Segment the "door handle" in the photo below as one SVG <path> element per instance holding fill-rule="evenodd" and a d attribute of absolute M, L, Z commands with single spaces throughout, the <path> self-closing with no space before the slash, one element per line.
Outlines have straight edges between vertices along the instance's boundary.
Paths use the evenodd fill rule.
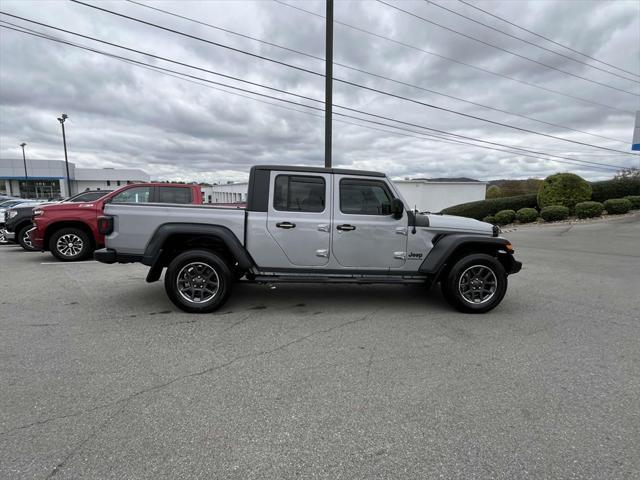
<path fill-rule="evenodd" d="M 356 229 L 356 227 L 348 224 L 342 224 L 344 225 L 339 225 L 337 226 L 337 230 L 342 231 L 352 231 Z"/>
<path fill-rule="evenodd" d="M 287 222 L 279 222 L 281 223 L 276 223 L 276 227 L 278 228 L 287 229 L 291 229 L 296 227 L 296 225 L 295 223 Z"/>

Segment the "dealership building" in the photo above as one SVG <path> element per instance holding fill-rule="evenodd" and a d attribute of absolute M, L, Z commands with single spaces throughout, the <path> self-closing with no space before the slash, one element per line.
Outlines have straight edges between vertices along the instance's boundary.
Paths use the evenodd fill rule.
<path fill-rule="evenodd" d="M 65 162 L 61 160 L 26 160 L 26 171 L 23 159 L 0 159 L 0 193 L 25 198 L 42 198 L 46 199 L 70 196 L 88 189 L 94 190 L 99 189 L 112 190 L 122 185 L 141 182 L 147 182 L 151 179 L 146 172 L 138 169 L 94 168 L 77 168 L 73 162 L 68 163 L 71 192 L 67 192 L 67 174 Z"/>

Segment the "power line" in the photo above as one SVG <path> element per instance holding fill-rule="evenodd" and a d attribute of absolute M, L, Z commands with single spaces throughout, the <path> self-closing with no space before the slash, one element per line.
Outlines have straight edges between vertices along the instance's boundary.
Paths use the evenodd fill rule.
<path fill-rule="evenodd" d="M 582 76 L 547 64 L 510 50 L 461 32 L 428 19 L 410 11 L 406 10 L 382 0 L 376 0 L 380 3 L 394 9 L 450 32 L 463 37 L 498 50 L 539 65 L 552 70 L 557 71 L 576 78 L 614 90 L 634 96 L 640 97 L 639 94 Z"/>
<path fill-rule="evenodd" d="M 201 71 L 255 86 L 267 89 L 306 100 L 322 103 L 322 100 L 316 99 L 273 87 L 242 79 L 210 70 L 149 53 L 144 51 L 134 49 L 96 38 L 67 30 L 58 27 L 54 27 L 46 24 L 3 12 L 0 13 L 49 28 L 81 37 L 143 55 Z M 394 119 L 390 119 L 397 122 L 441 133 L 443 133 L 477 141 L 512 148 L 517 148 L 493 142 L 486 141 L 463 136 L 423 126 L 400 121 Z M 360 113 L 367 113 L 359 110 L 337 105 L 335 106 Z M 388 117 L 384 117 L 379 115 L 369 114 L 378 118 L 389 119 Z M 217 82 L 209 81 L 207 82 L 221 85 L 225 85 Z M 540 155 L 542 152 L 531 151 Z M 183 74 L 198 79 L 200 77 L 194 77 L 187 74 Z M 241 89 L 239 90 L 255 93 L 251 91 Z M 530 151 L 525 149 L 518 149 L 524 151 Z M 621 153 L 629 155 L 626 151 Z M 558 158 L 565 158 L 558 156 L 554 156 Z M 286 100 L 281 101 L 292 103 Z"/>
<path fill-rule="evenodd" d="M 619 150 L 564 138 L 500 122 L 442 107 L 371 87 L 334 77 L 334 81 L 388 96 L 394 98 L 421 105 L 425 107 L 442 111 L 515 130 L 575 144 L 608 151 L 612 151 L 620 153 L 629 153 Z M 163 30 L 216 46 L 220 46 L 236 52 L 298 70 L 318 76 L 325 77 L 322 73 L 317 72 L 284 62 L 226 45 L 166 27 L 134 17 L 76 0 L 70 0 L 73 2 L 108 13 Z"/>
<path fill-rule="evenodd" d="M 480 25 L 509 37 L 543 50 L 562 57 L 572 61 L 600 71 L 604 72 L 622 79 L 623 79 L 638 83 L 638 79 L 631 78 L 580 60 L 574 58 L 570 56 L 537 44 L 512 34 L 508 32 L 468 16 L 447 7 L 439 4 L 431 0 L 424 0 L 428 4 L 449 12 L 455 15 Z M 640 77 L 640 75 L 634 74 L 635 77 Z"/>
<path fill-rule="evenodd" d="M 474 65 L 449 57 L 385 36 L 335 19 L 334 23 L 368 35 L 377 38 L 432 56 L 495 76 L 525 85 L 534 88 L 576 100 L 582 102 L 625 113 L 635 115 L 634 111 L 612 106 L 581 97 L 576 96 L 513 77 Z M 300 11 L 316 17 L 324 19 L 323 15 L 305 9 L 295 5 L 289 4 L 281 0 L 271 0 L 274 2 L 292 9 Z"/>
<path fill-rule="evenodd" d="M 478 145 L 435 135 L 412 131 L 404 128 L 342 113 L 336 112 L 336 115 L 407 131 L 437 138 L 450 142 L 466 144 L 472 146 L 521 155 L 539 159 L 557 161 L 561 163 L 585 164 L 599 168 L 620 169 L 625 167 L 615 165 L 574 159 L 520 148 L 465 136 L 403 121 L 340 105 L 334 103 L 334 106 L 345 110 L 423 129 L 438 132 L 443 134 L 520 151 L 516 152 Z M 18 31 L 61 43 L 130 63 L 180 75 L 183 80 L 183 76 L 263 97 L 319 111 L 324 111 L 324 109 L 264 94 L 222 83 L 165 68 L 98 50 L 39 33 L 34 35 L 28 32 L 0 25 L 0 27 Z M 264 88 L 282 91 L 272 87 L 260 85 Z M 537 154 L 536 156 L 526 155 L 520 152 Z M 304 97 L 314 101 L 321 102 L 321 100 Z M 5 21 L 0 22 L 17 26 Z M 366 128 L 371 128 L 363 125 L 357 125 Z M 284 92 L 291 95 L 298 96 L 292 93 Z M 18 27 L 29 31 L 23 26 Z M 541 155 L 552 158 L 542 158 Z M 297 113 L 309 113 L 299 111 Z M 237 80 L 243 82 L 242 78 Z"/>
<path fill-rule="evenodd" d="M 550 126 L 588 135 L 607 140 L 615 141 L 626 145 L 628 141 L 601 135 L 542 120 L 536 118 L 475 102 L 410 83 L 392 78 L 338 62 L 333 61 L 335 65 L 354 71 L 392 82 L 400 85 L 407 86 L 430 93 L 484 108 L 533 121 Z M 198 24 L 205 26 L 260 43 L 287 51 L 305 56 L 316 60 L 324 62 L 324 58 L 291 48 L 224 28 L 166 10 L 132 0 L 125 0 L 130 3 Z"/>
<path fill-rule="evenodd" d="M 320 119 L 324 119 L 323 115 L 316 114 L 299 110 L 228 90 L 185 78 L 181 72 L 169 73 L 160 67 L 129 60 L 119 56 L 113 55 L 107 52 L 93 49 L 70 42 L 1 20 L 0 22 L 15 26 L 20 28 L 13 28 L 0 25 L 1 27 L 64 44 L 101 54 L 137 67 L 204 87 L 290 111 L 315 117 Z M 499 152 L 510 153 L 525 157 L 544 160 L 550 159 L 518 152 L 475 144 L 452 139 L 441 136 L 419 132 L 380 122 L 375 123 L 406 132 L 411 132 L 418 135 L 410 134 L 392 130 L 388 130 L 339 119 L 334 119 L 334 121 L 376 131 L 422 140 L 467 145 Z M 372 123 L 373 121 L 340 113 L 335 113 L 337 115 Z M 606 167 L 588 166 L 596 169 L 609 170 L 617 167 Z M 313 108 L 302 104 L 296 104 L 302 107 Z M 275 97 L 267 96 L 281 101 Z"/>
<path fill-rule="evenodd" d="M 550 38 L 537 33 L 499 16 L 492 13 L 468 2 L 463 0 L 457 0 L 468 6 L 506 23 L 519 29 L 557 45 L 580 55 L 626 73 L 637 76 L 639 75 L 611 64 L 579 51 L 573 48 L 558 42 Z"/>

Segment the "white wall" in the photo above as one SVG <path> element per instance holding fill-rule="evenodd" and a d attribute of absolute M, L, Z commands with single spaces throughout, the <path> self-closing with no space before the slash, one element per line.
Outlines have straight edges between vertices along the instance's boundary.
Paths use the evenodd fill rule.
<path fill-rule="evenodd" d="M 204 203 L 231 203 L 246 202 L 247 199 L 248 183 L 244 182 L 240 183 L 218 185 L 214 185 L 209 187 L 205 186 L 201 187 L 204 197 Z"/>
<path fill-rule="evenodd" d="M 486 183 L 482 182 L 438 182 L 416 181 L 393 181 L 407 202 L 407 207 L 413 209 L 415 206 L 420 211 L 438 212 L 447 207 L 473 201 L 484 200 L 486 192 Z"/>

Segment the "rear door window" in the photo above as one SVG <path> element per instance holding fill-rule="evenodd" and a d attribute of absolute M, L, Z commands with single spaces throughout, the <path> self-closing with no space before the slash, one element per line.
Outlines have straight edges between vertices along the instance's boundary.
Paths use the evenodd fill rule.
<path fill-rule="evenodd" d="M 322 212 L 325 210 L 325 181 L 323 177 L 310 176 L 278 175 L 275 180 L 274 209 L 281 211 Z"/>
<path fill-rule="evenodd" d="M 191 203 L 191 189 L 187 187 L 169 187 L 161 186 L 157 188 L 157 193 L 158 197 L 156 201 L 160 203 L 168 203 L 187 204 Z"/>
<path fill-rule="evenodd" d="M 125 190 L 115 195 L 112 199 L 112 203 L 146 203 L 150 202 L 151 195 L 151 191 L 152 187 L 146 186 L 144 187 L 136 187 Z"/>

